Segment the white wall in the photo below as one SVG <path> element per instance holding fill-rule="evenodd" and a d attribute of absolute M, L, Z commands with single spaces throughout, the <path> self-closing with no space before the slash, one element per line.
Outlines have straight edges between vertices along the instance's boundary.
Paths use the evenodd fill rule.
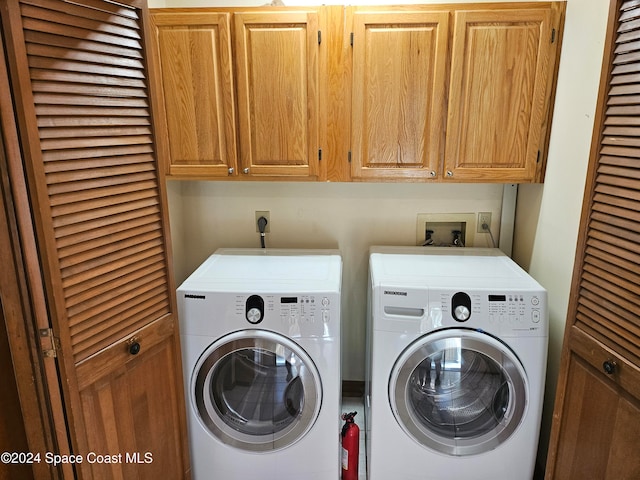
<path fill-rule="evenodd" d="M 259 237 L 255 230 L 255 210 L 269 210 L 271 233 L 265 237 L 269 248 L 338 248 L 343 256 L 343 295 L 342 311 L 343 333 L 343 377 L 347 380 L 364 380 L 366 298 L 369 247 L 373 245 L 415 245 L 417 213 L 450 212 L 462 213 L 483 211 L 492 212 L 493 234 L 498 239 L 497 222 L 500 218 L 502 199 L 502 185 L 475 184 L 471 185 L 355 183 L 243 182 L 169 181 L 170 210 L 176 275 L 178 284 L 218 247 L 260 247 Z M 488 234 L 476 234 L 476 246 L 489 246 Z"/>

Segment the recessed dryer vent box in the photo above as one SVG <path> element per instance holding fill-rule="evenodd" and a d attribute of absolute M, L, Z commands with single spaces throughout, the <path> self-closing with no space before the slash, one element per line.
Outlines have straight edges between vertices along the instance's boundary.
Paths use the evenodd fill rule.
<path fill-rule="evenodd" d="M 469 247 L 474 246 L 474 233 L 476 230 L 476 215 L 473 213 L 442 213 L 433 214 L 421 213 L 417 215 L 416 232 L 416 245 L 424 245 L 430 234 L 433 246 L 452 246 L 454 238 L 454 231 L 460 232 L 460 237 L 463 245 Z M 433 233 L 426 233 L 429 231 Z"/>

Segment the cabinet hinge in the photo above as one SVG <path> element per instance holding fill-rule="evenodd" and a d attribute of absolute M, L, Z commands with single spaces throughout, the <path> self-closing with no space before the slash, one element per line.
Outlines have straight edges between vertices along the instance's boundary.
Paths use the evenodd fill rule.
<path fill-rule="evenodd" d="M 321 161 L 322 159 L 322 149 L 319 149 L 318 152 L 318 160 Z"/>
<path fill-rule="evenodd" d="M 353 47 L 354 41 L 354 34 L 352 31 L 350 34 L 350 43 L 351 47 Z"/>
<path fill-rule="evenodd" d="M 556 30 L 554 27 L 552 30 L 551 39 L 551 43 L 554 43 L 555 41 L 556 34 Z"/>
<path fill-rule="evenodd" d="M 348 151 L 348 162 L 351 163 L 352 159 L 352 152 L 350 151 Z"/>
<path fill-rule="evenodd" d="M 539 149 L 537 153 L 537 158 L 536 163 L 539 163 L 540 161 L 541 152 Z"/>
<path fill-rule="evenodd" d="M 45 328 L 43 329 L 39 329 L 40 342 L 43 356 L 49 358 L 57 358 L 57 353 L 60 348 L 60 342 L 59 338 L 55 337 L 51 328 Z"/>
<path fill-rule="evenodd" d="M 320 45 L 322 40 L 321 36 L 321 32 L 319 29 L 317 33 L 318 37 L 318 45 Z"/>

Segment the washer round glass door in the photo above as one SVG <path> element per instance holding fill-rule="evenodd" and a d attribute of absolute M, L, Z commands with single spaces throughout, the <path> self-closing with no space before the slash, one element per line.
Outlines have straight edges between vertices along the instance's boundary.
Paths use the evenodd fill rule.
<path fill-rule="evenodd" d="M 527 402 L 527 386 L 525 372 L 520 362 L 512 351 L 497 339 L 479 331 L 460 329 L 449 329 L 426 335 L 413 342 L 398 358 L 390 375 L 389 394 L 392 410 L 396 419 L 405 432 L 421 444 L 444 454 L 460 456 L 477 454 L 494 449 L 512 435 L 522 420 Z"/>
<path fill-rule="evenodd" d="M 209 346 L 201 356 L 192 374 L 191 385 L 192 402 L 199 417 L 210 433 L 226 444 L 248 451 L 272 451 L 287 447 L 303 437 L 313 425 L 319 413 L 322 399 L 322 390 L 320 376 L 312 360 L 301 347 L 286 337 L 263 330 L 242 330 L 221 338 Z"/>

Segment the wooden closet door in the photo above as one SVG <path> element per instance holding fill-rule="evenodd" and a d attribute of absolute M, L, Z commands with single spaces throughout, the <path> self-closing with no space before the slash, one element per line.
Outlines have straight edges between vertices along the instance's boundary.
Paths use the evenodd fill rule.
<path fill-rule="evenodd" d="M 562 355 L 546 478 L 560 480 L 590 478 L 618 480 L 640 478 L 640 457 L 636 449 L 640 442 L 640 113 L 640 80 L 637 75 L 640 70 L 640 6 L 637 1 L 612 0 L 601 82 L 571 295 Z"/>
<path fill-rule="evenodd" d="M 0 279 L 0 377 L 2 384 L 2 393 L 0 397 L 0 452 L 26 452 L 30 451 L 23 414 L 23 408 L 20 402 L 18 382 L 10 347 L 9 336 L 11 315 L 16 316 L 20 310 L 19 295 L 16 286 L 18 282 L 13 267 L 12 249 L 9 229 L 3 226 L 0 230 L 0 261 L 4 267 L 4 271 Z M 0 479 L 20 478 L 26 480 L 34 479 L 34 472 L 32 466 L 26 463 L 22 464 L 18 463 L 2 462 L 0 466 Z M 4 166 L 5 160 L 4 142 L 2 138 L 3 130 L 0 124 L 0 225 L 10 225 L 5 213 L 9 207 L 5 204 L 4 194 L 5 174 Z M 46 470 L 41 469 L 41 474 L 46 474 Z"/>
<path fill-rule="evenodd" d="M 73 452 L 86 460 L 74 466 L 80 478 L 184 478 L 188 469 L 183 388 L 165 193 L 156 157 L 145 39 L 148 35 L 148 14 L 144 1 L 79 0 L 72 3 L 50 0 L 11 0 L 3 4 L 12 86 L 25 158 L 25 169 L 53 332 L 57 339 L 48 355 L 57 355 Z M 89 463 L 89 452 L 111 456 L 116 463 Z"/>

